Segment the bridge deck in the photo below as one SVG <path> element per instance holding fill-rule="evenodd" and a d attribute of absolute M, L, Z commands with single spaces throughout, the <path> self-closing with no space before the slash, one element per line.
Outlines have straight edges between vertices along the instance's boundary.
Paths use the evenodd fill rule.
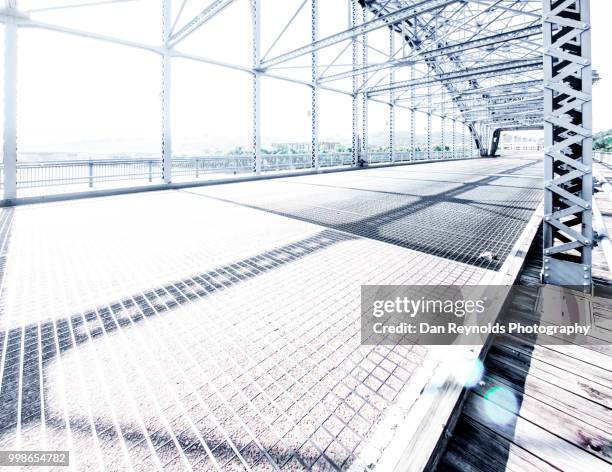
<path fill-rule="evenodd" d="M 541 200 L 540 160 L 515 158 L 445 162 L 274 180 L 6 208 L 1 210 L 0 319 L 0 449 L 70 449 L 73 469 L 142 470 L 161 468 L 168 470 L 245 470 L 343 469 L 376 464 L 377 455 L 363 456 L 375 438 L 392 438 L 393 425 L 383 420 L 385 411 L 397 404 L 430 353 L 425 347 L 359 345 L 359 290 L 361 284 L 477 284 L 494 276 Z M 377 439 L 379 455 L 387 444 Z"/>

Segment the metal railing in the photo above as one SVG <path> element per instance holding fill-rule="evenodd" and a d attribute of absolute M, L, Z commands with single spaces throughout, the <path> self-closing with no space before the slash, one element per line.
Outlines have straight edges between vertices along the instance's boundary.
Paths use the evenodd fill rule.
<path fill-rule="evenodd" d="M 127 180 L 144 180 L 150 182 L 161 177 L 161 161 L 150 159 L 105 159 L 103 160 L 81 160 L 34 162 L 22 162 L 17 164 L 17 188 L 30 188 L 48 186 L 56 186 L 80 184 L 85 184 L 92 188 L 97 183 Z"/>
<path fill-rule="evenodd" d="M 595 151 L 597 152 L 593 152 L 593 159 L 594 161 L 599 162 L 603 164 L 612 165 L 612 152 L 603 152 Z"/>
<path fill-rule="evenodd" d="M 57 186 L 79 185 L 91 188 L 107 183 L 124 181 L 144 184 L 162 181 L 162 159 L 149 158 L 115 159 L 69 160 L 58 161 L 17 162 L 17 189 L 24 189 Z M 253 159 L 251 155 L 230 155 L 226 156 L 180 157 L 172 158 L 172 176 L 181 179 L 198 179 L 210 174 L 226 174 L 235 175 L 253 172 Z M 299 170 L 311 168 L 311 154 L 263 154 L 262 159 L 262 170 L 265 172 Z M 454 156 L 451 151 L 431 151 L 430 156 L 425 150 L 395 152 L 394 159 L 398 162 L 450 159 Z M 352 164 L 352 155 L 349 151 L 340 153 L 321 153 L 318 158 L 322 168 L 348 166 Z M 362 161 L 367 164 L 390 163 L 390 152 L 370 152 Z M 469 156 L 470 150 L 457 150 L 454 158 L 477 157 L 477 154 Z M 3 184 L 3 168 L 0 164 L 0 188 Z"/>

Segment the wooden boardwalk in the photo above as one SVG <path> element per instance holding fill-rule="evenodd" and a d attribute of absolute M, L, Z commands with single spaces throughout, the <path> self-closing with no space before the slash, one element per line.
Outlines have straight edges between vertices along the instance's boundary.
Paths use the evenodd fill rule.
<path fill-rule="evenodd" d="M 612 471 L 612 346 L 542 345 L 523 338 L 504 335 L 495 338 L 485 360 L 485 373 L 481 382 L 467 394 L 461 414 L 437 466 L 438 471 L 554 471 Z M 513 302 L 511 317 L 518 319 L 529 319 L 531 309 L 537 302 L 537 297 L 526 287 L 538 283 L 541 264 L 541 240 L 535 242 L 520 280 L 526 288 Z M 601 311 L 595 299 L 594 310 Z"/>
<path fill-rule="evenodd" d="M 612 273 L 606 262 L 603 251 L 600 247 L 596 247 L 593 252 L 593 276 L 596 283 L 604 285 L 612 285 Z M 603 222 L 610 234 L 612 231 L 612 201 L 609 195 L 605 192 L 599 192 L 595 194 L 596 201 L 602 216 Z M 601 164 L 595 164 L 594 169 L 600 177 L 602 177 L 612 184 L 612 167 Z"/>

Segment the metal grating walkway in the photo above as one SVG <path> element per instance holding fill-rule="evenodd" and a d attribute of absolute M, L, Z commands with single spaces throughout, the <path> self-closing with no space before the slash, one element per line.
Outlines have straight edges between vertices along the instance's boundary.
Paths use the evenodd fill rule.
<path fill-rule="evenodd" d="M 244 185 L 237 193 L 233 187 L 193 189 L 192 192 L 316 224 L 348 233 L 389 243 L 479 267 L 498 270 L 542 198 L 541 183 L 537 173 L 540 162 L 535 160 L 509 162 L 505 160 L 486 164 L 486 172 L 476 173 L 473 163 L 444 162 L 405 168 L 370 169 L 360 174 L 311 176 L 272 181 L 269 190 L 262 196 L 258 183 Z"/>
<path fill-rule="evenodd" d="M 0 449 L 70 449 L 73 470 L 332 470 L 368 467 L 360 454 L 428 352 L 424 347 L 359 345 L 359 287 L 363 284 L 476 284 L 504 259 L 479 262 L 472 255 L 486 247 L 490 251 L 496 233 L 487 233 L 479 218 L 489 218 L 489 230 L 503 233 L 505 246 L 513 243 L 539 198 L 538 160 L 504 159 L 440 163 L 143 194 L 3 209 L 0 218 L 1 265 L 0 318 Z M 451 221 L 460 229 L 444 239 L 454 245 L 433 250 Z"/>

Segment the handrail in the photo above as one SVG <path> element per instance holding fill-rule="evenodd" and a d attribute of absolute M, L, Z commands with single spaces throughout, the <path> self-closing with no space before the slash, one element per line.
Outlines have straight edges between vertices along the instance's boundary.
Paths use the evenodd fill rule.
<path fill-rule="evenodd" d="M 112 182 L 127 181 L 150 183 L 161 178 L 162 170 L 161 157 L 143 157 L 125 158 L 100 158 L 69 160 L 23 161 L 17 162 L 17 189 L 82 184 L 93 188 L 96 183 L 108 184 Z M 236 155 L 178 156 L 172 158 L 174 177 L 200 179 L 202 175 L 228 173 L 232 174 L 253 172 L 253 157 L 249 154 Z M 312 166 L 311 153 L 285 154 L 261 154 L 262 172 L 306 169 Z M 479 157 L 475 155 L 469 156 L 470 150 L 457 150 L 454 157 L 452 151 L 396 151 L 393 157 L 396 162 L 436 160 L 471 157 Z M 353 164 L 352 152 L 320 152 L 319 163 L 321 167 L 349 166 Z M 387 164 L 392 161 L 389 151 L 370 152 L 360 159 L 365 165 Z M 0 162 L 0 189 L 3 184 L 2 179 L 3 167 Z"/>

